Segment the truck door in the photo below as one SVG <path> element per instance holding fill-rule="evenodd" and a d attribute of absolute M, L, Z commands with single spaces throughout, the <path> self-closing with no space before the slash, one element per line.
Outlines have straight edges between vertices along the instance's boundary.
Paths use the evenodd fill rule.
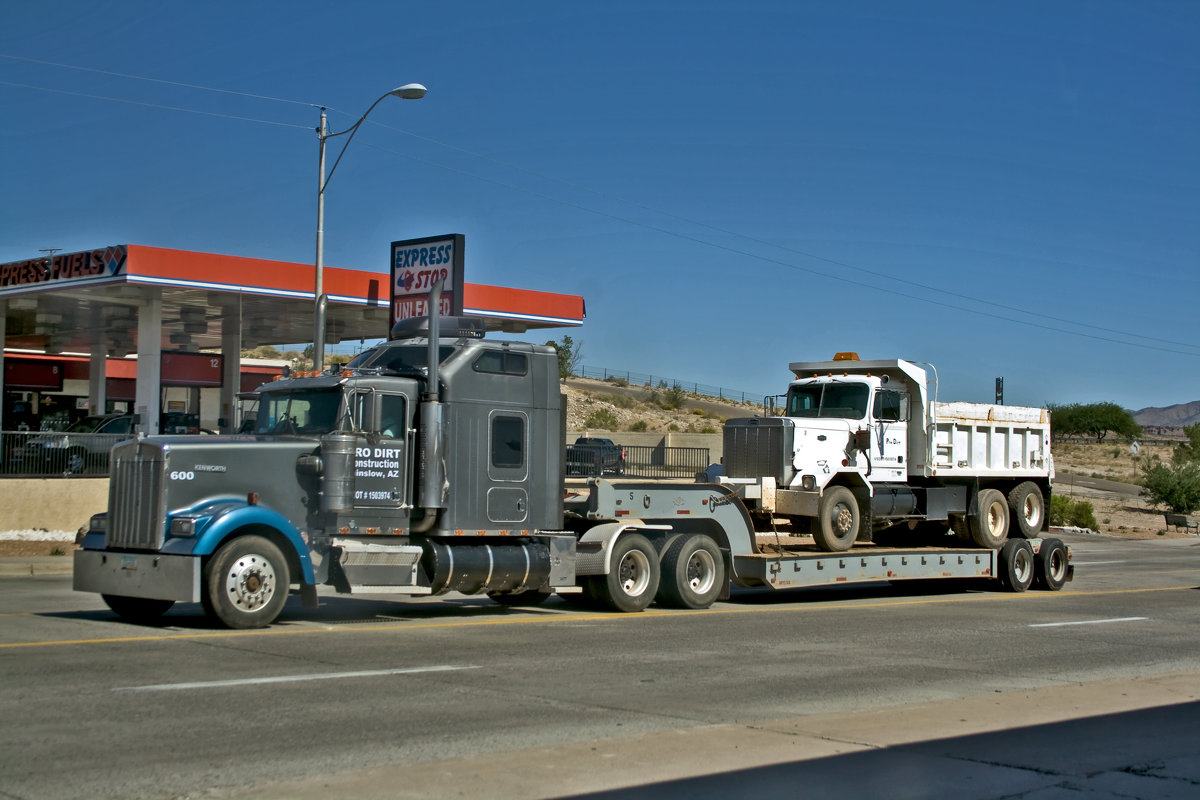
<path fill-rule="evenodd" d="M 355 507 L 406 509 L 411 505 L 410 468 L 409 462 L 411 450 L 408 433 L 412 425 L 412 408 L 407 395 L 381 391 L 357 392 L 352 402 L 352 412 L 356 429 L 363 431 L 355 472 Z"/>
<path fill-rule="evenodd" d="M 529 420 L 527 412 L 507 409 L 494 409 L 489 413 L 488 428 L 488 470 L 489 486 L 487 490 L 486 509 L 488 520 L 497 523 L 519 523 L 528 519 L 529 447 Z"/>
<path fill-rule="evenodd" d="M 910 412 L 909 397 L 906 392 L 888 389 L 881 389 L 876 392 L 872 417 L 872 450 L 871 454 L 872 478 L 876 480 L 904 480 L 907 470 L 905 460 L 907 452 L 907 422 Z"/>

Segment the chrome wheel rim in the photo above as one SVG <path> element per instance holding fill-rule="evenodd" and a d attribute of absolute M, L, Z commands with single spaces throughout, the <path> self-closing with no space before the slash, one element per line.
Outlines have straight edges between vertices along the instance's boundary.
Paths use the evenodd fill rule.
<path fill-rule="evenodd" d="M 697 594 L 702 595 L 710 591 L 714 584 L 716 568 L 711 554 L 705 550 L 697 550 L 689 559 L 687 565 L 687 582 L 692 591 Z"/>
<path fill-rule="evenodd" d="M 267 559 L 258 554 L 251 553 L 239 557 L 230 568 L 225 578 L 225 586 L 228 597 L 235 608 L 249 613 L 261 608 L 269 602 L 276 590 L 276 574 L 273 566 Z"/>

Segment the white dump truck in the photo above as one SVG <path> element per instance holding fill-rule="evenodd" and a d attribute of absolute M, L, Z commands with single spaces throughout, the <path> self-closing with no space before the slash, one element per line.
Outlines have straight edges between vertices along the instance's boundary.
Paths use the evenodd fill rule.
<path fill-rule="evenodd" d="M 938 401 L 936 369 L 903 359 L 864 361 L 853 353 L 840 353 L 831 361 L 790 363 L 795 379 L 788 388 L 782 415 L 729 420 L 724 430 L 724 483 L 735 488 L 754 516 L 790 522 L 797 533 L 811 533 L 819 547 L 830 552 L 846 551 L 856 542 L 871 541 L 880 531 L 926 533 L 953 530 L 962 542 L 999 550 L 1010 536 L 1032 539 L 1048 526 L 1047 509 L 1053 475 L 1049 412 L 1039 408 Z"/>

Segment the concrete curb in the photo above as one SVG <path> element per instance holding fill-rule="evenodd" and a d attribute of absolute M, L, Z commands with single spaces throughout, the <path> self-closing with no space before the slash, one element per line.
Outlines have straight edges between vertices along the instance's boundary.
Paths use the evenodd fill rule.
<path fill-rule="evenodd" d="M 73 574 L 73 557 L 67 556 L 31 557 L 16 557 L 0 558 L 0 578 L 25 577 L 61 576 Z"/>

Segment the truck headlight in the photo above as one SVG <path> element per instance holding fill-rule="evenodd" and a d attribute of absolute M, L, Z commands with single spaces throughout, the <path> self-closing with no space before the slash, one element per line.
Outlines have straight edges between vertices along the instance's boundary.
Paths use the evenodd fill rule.
<path fill-rule="evenodd" d="M 176 517 L 171 520 L 169 528 L 169 535 L 176 537 L 190 537 L 194 535 L 196 527 L 196 519 L 189 517 Z"/>
<path fill-rule="evenodd" d="M 88 527 L 88 532 L 93 532 L 106 533 L 107 529 L 107 514 L 105 513 L 94 514 L 89 520 Z"/>
<path fill-rule="evenodd" d="M 801 486 L 804 490 L 809 491 L 815 489 L 816 483 L 816 479 L 814 475 L 806 475 L 808 474 L 802 476 Z"/>

